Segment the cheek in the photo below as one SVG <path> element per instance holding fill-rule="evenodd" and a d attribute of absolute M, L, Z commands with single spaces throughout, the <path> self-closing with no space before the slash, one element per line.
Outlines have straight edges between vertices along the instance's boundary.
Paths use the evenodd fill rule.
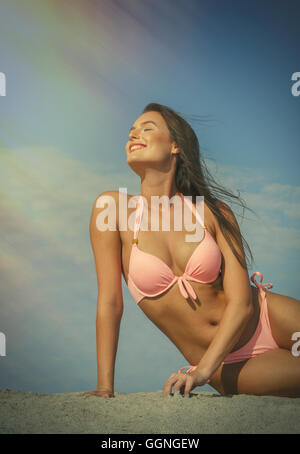
<path fill-rule="evenodd" d="M 160 155 L 161 159 L 165 159 L 169 157 L 170 153 L 170 146 L 169 141 L 167 141 L 165 137 L 157 136 L 156 137 L 152 137 L 150 141 L 150 138 L 148 142 L 149 144 L 149 150 L 158 157 Z"/>
<path fill-rule="evenodd" d="M 149 151 L 151 158 L 157 161 L 164 162 L 168 160 L 169 160 L 170 153 L 167 148 L 167 147 L 160 143 L 157 147 L 155 147 Z"/>

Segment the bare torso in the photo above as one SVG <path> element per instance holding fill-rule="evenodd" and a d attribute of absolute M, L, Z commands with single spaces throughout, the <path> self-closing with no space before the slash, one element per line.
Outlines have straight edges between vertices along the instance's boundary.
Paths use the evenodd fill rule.
<path fill-rule="evenodd" d="M 189 281 L 194 289 L 198 300 L 186 299 L 182 296 L 176 283 L 164 293 L 152 298 L 143 298 L 138 305 L 145 314 L 176 346 L 190 365 L 197 365 L 215 335 L 227 304 L 222 284 L 222 277 L 220 274 L 216 281 L 210 284 L 203 284 L 193 281 Z M 185 242 L 185 235 L 195 233 L 185 231 L 183 226 L 182 231 L 174 231 L 171 219 L 171 231 L 162 231 L 160 223 L 160 231 L 154 232 L 150 231 L 150 211 L 148 217 L 149 226 L 147 231 L 140 230 L 138 236 L 138 246 L 140 250 L 158 257 L 168 265 L 175 275 L 183 274 L 187 262 L 199 243 L 191 242 Z M 251 285 L 254 313 L 245 328 L 239 340 L 232 350 L 232 352 L 240 348 L 250 340 L 256 328 L 258 322 L 261 302 L 257 289 Z M 128 282 L 129 263 L 132 245 L 133 232 L 129 229 L 120 232 L 121 240 L 121 249 L 122 271 L 125 281 Z M 216 240 L 215 222 L 210 211 L 205 204 L 204 211 L 205 226 Z M 128 208 L 128 217 L 134 212 L 136 208 Z M 196 222 L 194 215 L 192 222 Z M 175 245 L 181 244 L 180 248 Z"/>

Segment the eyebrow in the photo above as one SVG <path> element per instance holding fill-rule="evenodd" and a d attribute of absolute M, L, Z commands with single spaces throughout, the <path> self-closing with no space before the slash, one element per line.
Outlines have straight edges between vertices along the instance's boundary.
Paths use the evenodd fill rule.
<path fill-rule="evenodd" d="M 157 125 L 154 121 L 148 120 L 150 121 L 145 121 L 140 124 L 142 125 L 148 123 L 153 123 L 156 127 Z M 134 129 L 137 129 L 135 127 L 131 127 L 129 131 L 129 132 Z"/>

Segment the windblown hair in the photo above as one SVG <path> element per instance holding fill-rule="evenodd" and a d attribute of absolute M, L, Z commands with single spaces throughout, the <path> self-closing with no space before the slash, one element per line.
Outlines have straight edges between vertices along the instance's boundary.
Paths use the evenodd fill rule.
<path fill-rule="evenodd" d="M 204 196 L 204 200 L 217 219 L 221 230 L 234 254 L 243 268 L 247 269 L 248 259 L 244 247 L 245 247 L 249 254 L 251 259 L 251 264 L 254 259 L 249 246 L 242 234 L 230 208 L 222 199 L 231 202 L 236 203 L 243 207 L 243 215 L 245 208 L 252 212 L 254 211 L 247 207 L 241 197 L 234 194 L 216 182 L 208 169 L 206 164 L 200 152 L 200 148 L 198 139 L 194 131 L 187 121 L 178 113 L 166 106 L 156 103 L 150 103 L 144 109 L 142 113 L 153 111 L 159 112 L 163 117 L 169 129 L 171 141 L 175 141 L 181 152 L 176 155 L 178 160 L 176 165 L 175 178 L 176 187 L 183 195 L 192 196 L 193 203 L 196 203 L 196 196 Z"/>

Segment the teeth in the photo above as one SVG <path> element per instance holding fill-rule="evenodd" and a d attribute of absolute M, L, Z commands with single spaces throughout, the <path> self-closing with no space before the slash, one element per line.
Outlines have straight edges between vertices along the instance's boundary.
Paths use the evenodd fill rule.
<path fill-rule="evenodd" d="M 137 146 L 132 146 L 131 149 L 132 152 L 134 149 L 138 149 L 144 147 L 140 145 L 135 145 Z"/>

